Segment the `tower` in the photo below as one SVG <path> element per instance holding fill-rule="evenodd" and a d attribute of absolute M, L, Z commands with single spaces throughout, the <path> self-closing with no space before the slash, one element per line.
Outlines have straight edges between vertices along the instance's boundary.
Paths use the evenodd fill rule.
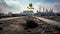
<path fill-rule="evenodd" d="M 43 14 L 44 12 L 44 6 L 43 8 Z"/>
<path fill-rule="evenodd" d="M 11 16 L 12 16 L 12 12 L 9 12 L 8 15 Z"/>
<path fill-rule="evenodd" d="M 39 12 L 41 12 L 41 7 L 39 7 Z"/>
<path fill-rule="evenodd" d="M 46 7 L 46 13 L 48 13 L 48 9 Z"/>
<path fill-rule="evenodd" d="M 50 16 L 54 15 L 53 10 L 53 8 L 50 8 L 49 12 Z"/>

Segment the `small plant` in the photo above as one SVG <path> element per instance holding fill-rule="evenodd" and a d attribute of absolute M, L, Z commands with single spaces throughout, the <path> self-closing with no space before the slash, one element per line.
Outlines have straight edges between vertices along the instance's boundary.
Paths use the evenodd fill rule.
<path fill-rule="evenodd" d="M 33 14 L 33 8 L 34 10 L 33 5 L 31 2 L 29 5 L 30 6 L 26 8 L 30 9 L 32 16 Z"/>

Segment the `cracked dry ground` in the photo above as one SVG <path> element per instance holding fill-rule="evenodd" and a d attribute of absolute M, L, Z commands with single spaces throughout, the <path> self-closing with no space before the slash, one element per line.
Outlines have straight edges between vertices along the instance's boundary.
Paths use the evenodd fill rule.
<path fill-rule="evenodd" d="M 31 16 L 27 17 L 23 17 L 21 18 L 8 20 L 0 21 L 0 34 L 29 34 L 26 32 L 28 31 L 23 28 L 26 26 L 21 25 L 27 22 L 27 20 L 34 20 L 39 26 L 33 29 L 32 28 L 30 34 L 60 34 L 59 31 L 60 33 L 60 27 L 58 27 L 55 25 L 51 25 L 44 22 L 40 20 L 33 17 L 29 17 Z"/>

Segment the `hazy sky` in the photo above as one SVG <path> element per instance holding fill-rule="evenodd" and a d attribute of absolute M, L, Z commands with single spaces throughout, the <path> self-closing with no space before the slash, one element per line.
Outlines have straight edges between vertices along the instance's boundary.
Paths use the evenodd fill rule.
<path fill-rule="evenodd" d="M 51 8 L 55 9 L 54 10 L 54 12 L 60 12 L 60 0 L 0 0 L 0 13 L 6 13 L 10 12 L 17 13 L 22 12 L 22 10 L 27 10 L 27 7 L 29 3 L 33 3 L 33 7 L 36 8 L 33 10 L 37 10 L 37 8 L 42 7 L 40 8 L 44 8 L 43 7 L 48 9 L 49 10 Z M 42 10 L 43 9 L 41 9 L 41 10 Z M 34 11 L 34 12 L 35 12 L 36 11 Z"/>

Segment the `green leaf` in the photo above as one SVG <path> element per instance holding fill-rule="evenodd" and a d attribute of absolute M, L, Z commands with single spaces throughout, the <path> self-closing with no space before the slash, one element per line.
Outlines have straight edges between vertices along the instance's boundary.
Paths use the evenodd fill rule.
<path fill-rule="evenodd" d="M 30 7 L 32 8 L 32 3 L 30 3 L 29 6 Z"/>
<path fill-rule="evenodd" d="M 33 9 L 35 8 L 30 8 Z"/>

